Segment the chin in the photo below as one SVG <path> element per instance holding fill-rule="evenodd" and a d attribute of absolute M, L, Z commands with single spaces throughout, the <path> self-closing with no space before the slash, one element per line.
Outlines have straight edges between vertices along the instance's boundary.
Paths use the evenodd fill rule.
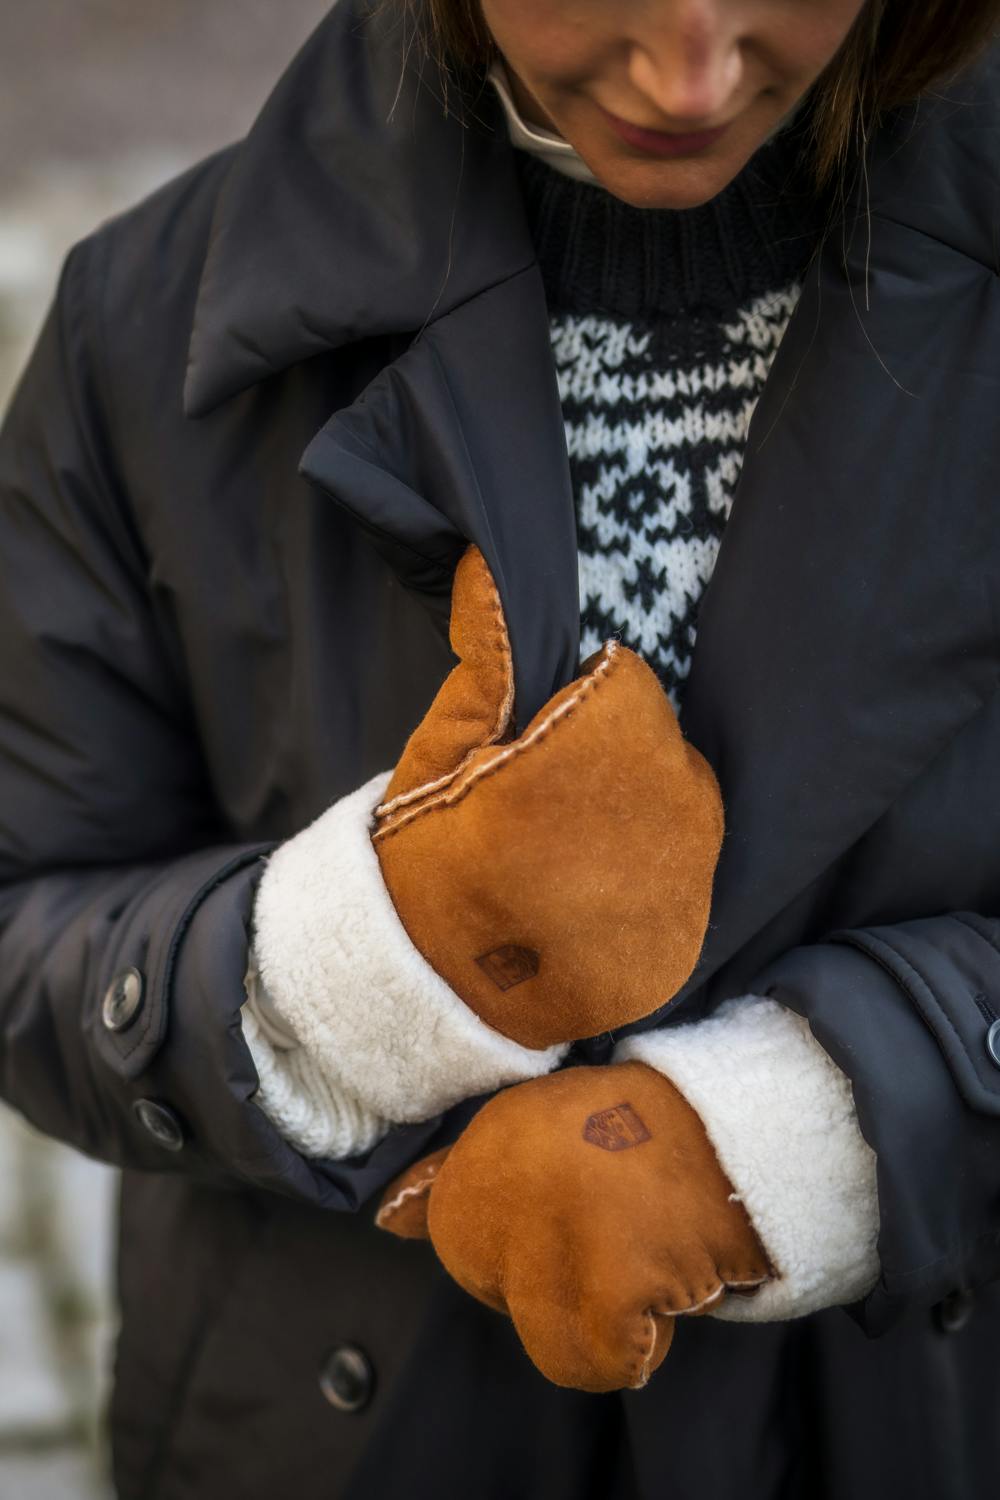
<path fill-rule="evenodd" d="M 640 159 L 634 156 L 593 159 L 587 162 L 603 187 L 615 197 L 635 207 L 650 209 L 684 210 L 699 207 L 719 195 L 744 168 L 752 152 L 735 154 L 730 152 L 723 157 L 711 154 L 666 160 Z"/>

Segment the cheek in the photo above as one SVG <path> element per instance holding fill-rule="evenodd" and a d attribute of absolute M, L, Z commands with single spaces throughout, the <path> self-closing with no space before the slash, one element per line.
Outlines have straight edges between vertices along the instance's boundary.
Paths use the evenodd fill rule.
<path fill-rule="evenodd" d="M 568 82 L 587 75 L 592 70 L 594 45 L 593 4 L 574 4 L 569 0 L 480 0 L 483 18 L 499 50 L 518 74 L 527 81 L 556 80 Z M 604 4 L 602 0 L 596 7 L 598 14 Z"/>
<path fill-rule="evenodd" d="M 769 30 L 768 50 L 774 63 L 786 77 L 793 78 L 806 86 L 819 75 L 836 54 L 857 18 L 865 8 L 866 0 L 790 0 L 789 4 L 780 6 L 781 15 L 774 15 L 775 24 Z"/>

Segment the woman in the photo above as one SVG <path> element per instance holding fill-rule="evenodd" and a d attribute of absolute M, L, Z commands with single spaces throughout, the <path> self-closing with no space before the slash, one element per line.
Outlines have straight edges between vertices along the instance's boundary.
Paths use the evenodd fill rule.
<path fill-rule="evenodd" d="M 286 74 L 251 133 L 75 247 L 0 442 L 3 1090 L 41 1128 L 124 1168 L 114 1440 L 118 1494 L 152 1500 L 214 1495 L 560 1497 L 985 1497 L 997 1474 L 1000 1233 L 1000 822 L 996 527 L 997 131 L 993 4 L 740 0 L 392 6 L 342 0 Z M 466 932 L 515 889 L 568 962 L 571 984 L 517 935 L 483 952 Z M 503 755 L 491 820 L 453 839 L 440 798 Z M 703 951 L 704 901 L 672 920 L 715 862 L 717 777 L 727 822 Z M 676 887 L 662 917 L 658 851 L 677 828 Z M 643 842 L 668 789 L 684 788 L 660 840 Z M 570 731 L 525 755 L 570 703 Z M 677 729 L 632 646 L 681 710 Z M 444 635 L 453 586 L 457 675 Z M 439 1255 L 375 1228 L 433 1237 Z M 443 53 L 414 42 L 431 19 Z"/>

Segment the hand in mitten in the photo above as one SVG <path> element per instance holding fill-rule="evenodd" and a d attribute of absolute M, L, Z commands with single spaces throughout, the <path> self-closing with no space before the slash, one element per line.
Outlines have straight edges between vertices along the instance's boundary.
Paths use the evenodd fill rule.
<path fill-rule="evenodd" d="M 340 1154 L 370 1145 L 387 1123 L 427 1119 L 462 1098 L 546 1073 L 559 1063 L 569 1041 L 618 1027 L 659 1007 L 686 981 L 701 951 L 723 825 L 719 790 L 709 765 L 683 738 L 668 700 L 651 670 L 632 652 L 611 641 L 515 735 L 511 649 L 497 589 L 480 552 L 468 549 L 454 582 L 451 639 L 458 661 L 389 779 L 381 776 L 332 808 L 272 855 L 259 887 L 254 914 L 256 962 L 272 1012 L 301 1047 L 277 1064 L 258 1028 L 249 1033 L 266 1110 L 310 1154 Z"/>
<path fill-rule="evenodd" d="M 807 1021 L 768 998 L 751 994 L 725 1002 L 711 1017 L 634 1034 L 620 1044 L 610 1067 L 571 1069 L 507 1091 L 486 1104 L 453 1148 L 414 1165 L 385 1193 L 378 1222 L 401 1236 L 430 1235 L 447 1269 L 473 1296 L 510 1313 L 535 1364 L 556 1382 L 597 1390 L 642 1383 L 668 1349 L 673 1316 L 693 1311 L 732 1321 L 774 1321 L 857 1301 L 869 1293 L 879 1274 L 876 1160 L 860 1129 L 849 1080 L 814 1036 Z"/>
<path fill-rule="evenodd" d="M 772 1275 L 767 1256 L 717 1159 L 699 1116 L 667 1078 L 642 1062 L 571 1069 L 509 1089 L 488 1102 L 451 1149 L 439 1152 L 409 1170 L 386 1191 L 378 1216 L 378 1225 L 404 1237 L 429 1237 L 447 1271 L 472 1296 L 511 1317 L 528 1354 L 542 1373 L 557 1384 L 594 1392 L 642 1386 L 666 1356 L 678 1315 L 704 1312 L 731 1291 L 749 1295 Z"/>
<path fill-rule="evenodd" d="M 512 737 L 513 676 L 509 642 L 497 590 L 480 552 L 471 547 L 459 567 L 453 596 L 452 645 L 460 661 L 408 744 L 377 813 L 373 843 L 396 910 L 416 947 L 476 1014 L 502 1034 L 534 1049 L 597 1034 L 648 1014 L 669 999 L 690 975 L 702 946 L 722 828 L 721 800 L 713 773 L 699 753 L 683 739 L 669 702 L 651 669 L 636 654 L 612 641 L 586 663 L 582 675 L 548 701 L 519 737 Z"/>

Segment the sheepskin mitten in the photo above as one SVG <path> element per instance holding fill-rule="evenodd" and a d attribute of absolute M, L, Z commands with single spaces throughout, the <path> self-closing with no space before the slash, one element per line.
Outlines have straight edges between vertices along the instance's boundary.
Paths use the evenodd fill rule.
<path fill-rule="evenodd" d="M 592 1391 L 642 1384 L 666 1353 L 675 1316 L 695 1312 L 730 1321 L 775 1321 L 861 1300 L 879 1276 L 876 1157 L 862 1135 L 848 1079 L 813 1035 L 806 1020 L 764 996 L 749 994 L 726 1001 L 711 1017 L 634 1034 L 618 1046 L 611 1067 L 572 1069 L 507 1091 L 486 1104 L 454 1146 L 414 1165 L 386 1191 L 378 1216 L 379 1225 L 403 1237 L 431 1237 L 448 1271 L 475 1297 L 511 1315 L 533 1360 L 550 1379 Z"/>
<path fill-rule="evenodd" d="M 721 1167 L 698 1114 L 665 1076 L 641 1062 L 574 1068 L 509 1089 L 488 1101 L 454 1146 L 412 1167 L 386 1191 L 378 1216 L 378 1225 L 404 1237 L 429 1237 L 447 1271 L 472 1296 L 511 1317 L 528 1354 L 544 1376 L 559 1385 L 595 1392 L 643 1387 L 669 1350 L 676 1316 L 704 1312 L 730 1292 L 750 1295 L 772 1275 L 767 1255 Z"/>
<path fill-rule="evenodd" d="M 723 826 L 720 793 L 710 766 L 682 736 L 673 710 L 655 675 L 636 654 L 612 641 L 586 663 L 580 676 L 551 699 L 518 737 L 512 735 L 513 675 L 509 641 L 497 589 L 480 551 L 470 547 L 459 566 L 453 594 L 452 645 L 460 661 L 407 746 L 379 809 L 372 839 L 393 904 L 414 945 L 476 1015 L 497 1031 L 527 1047 L 542 1048 L 616 1028 L 658 1009 L 688 979 L 702 947 Z"/>

